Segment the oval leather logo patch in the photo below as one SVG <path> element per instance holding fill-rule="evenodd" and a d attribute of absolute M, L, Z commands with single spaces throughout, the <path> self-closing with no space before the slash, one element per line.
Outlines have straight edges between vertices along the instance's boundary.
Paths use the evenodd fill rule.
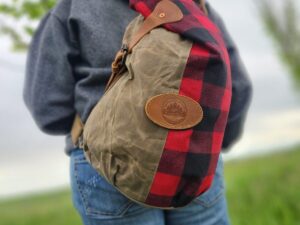
<path fill-rule="evenodd" d="M 156 124 L 165 128 L 178 130 L 191 128 L 198 124 L 203 118 L 203 111 L 201 106 L 196 101 L 189 97 L 181 95 L 167 93 L 169 94 L 163 94 L 155 96 L 149 99 L 146 104 L 145 109 L 148 118 Z"/>

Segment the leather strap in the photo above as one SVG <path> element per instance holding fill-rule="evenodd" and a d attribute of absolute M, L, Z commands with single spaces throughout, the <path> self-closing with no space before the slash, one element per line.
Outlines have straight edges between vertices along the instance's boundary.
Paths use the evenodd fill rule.
<path fill-rule="evenodd" d="M 118 51 L 117 55 L 116 55 L 115 59 L 112 64 L 112 73 L 107 83 L 105 88 L 104 93 L 108 91 L 116 81 L 116 77 L 124 71 L 124 67 L 122 68 L 121 62 L 124 57 L 124 54 L 128 54 L 122 51 Z"/>
<path fill-rule="evenodd" d="M 153 12 L 146 19 L 135 36 L 134 36 L 129 45 L 129 53 L 131 52 L 133 47 L 147 34 L 152 30 L 155 28 L 160 26 L 166 23 L 170 23 L 179 21 L 183 18 L 183 14 L 179 7 L 174 3 L 169 0 L 161 0 L 156 6 Z M 209 14 L 205 5 L 205 0 L 201 0 L 199 1 L 200 7 L 204 12 L 207 16 Z"/>
<path fill-rule="evenodd" d="M 75 146 L 79 146 L 78 139 L 79 141 L 79 138 L 82 134 L 84 126 L 81 120 L 79 115 L 77 114 L 76 114 L 73 124 L 71 131 L 71 138 L 74 145 Z"/>
<path fill-rule="evenodd" d="M 129 45 L 129 52 L 131 52 L 132 48 L 148 33 L 155 28 L 162 25 L 166 23 L 170 23 L 179 21 L 183 18 L 183 14 L 178 6 L 174 3 L 169 0 L 161 0 L 156 6 L 153 12 L 147 17 L 135 36 L 134 36 Z"/>

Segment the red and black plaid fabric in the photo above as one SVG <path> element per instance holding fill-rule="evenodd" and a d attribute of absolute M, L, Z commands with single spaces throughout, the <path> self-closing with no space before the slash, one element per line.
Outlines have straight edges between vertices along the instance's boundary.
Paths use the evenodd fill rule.
<path fill-rule="evenodd" d="M 204 118 L 200 124 L 191 129 L 178 131 L 172 130 L 169 131 L 160 161 L 151 187 L 145 203 L 153 206 L 162 207 L 181 207 L 189 203 L 196 197 L 207 190 L 212 183 L 220 153 L 231 101 L 231 74 L 229 57 L 220 31 L 217 27 L 201 10 L 198 5 L 191 0 L 171 0 L 183 11 L 184 17 L 180 22 L 165 24 L 163 27 L 170 31 L 175 32 L 186 38 L 190 39 L 194 43 L 190 53 L 180 87 L 179 94 L 190 97 L 197 101 L 202 106 L 204 113 Z M 155 7 L 159 0 L 130 0 L 131 7 L 140 13 L 145 17 L 149 16 Z"/>

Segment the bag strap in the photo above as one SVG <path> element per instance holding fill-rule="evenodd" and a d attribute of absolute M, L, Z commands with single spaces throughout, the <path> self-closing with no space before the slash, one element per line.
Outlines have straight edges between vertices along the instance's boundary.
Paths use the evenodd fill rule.
<path fill-rule="evenodd" d="M 161 0 L 156 6 L 152 13 L 147 17 L 138 31 L 130 42 L 128 46 L 128 51 L 131 52 L 132 48 L 148 33 L 155 28 L 164 24 L 174 22 L 180 21 L 183 17 L 183 13 L 177 5 L 171 1 L 167 0 Z"/>
<path fill-rule="evenodd" d="M 180 21 L 183 17 L 183 15 L 181 11 L 176 4 L 168 0 L 162 0 L 162 1 L 158 3 L 156 7 L 149 17 L 148 16 L 137 33 L 136 34 L 131 41 L 128 47 L 128 52 L 130 53 L 133 47 L 148 33 L 155 28 L 163 24 L 168 23 Z M 199 5 L 200 3 L 200 7 L 207 16 L 208 14 L 207 9 L 205 5 L 205 0 L 200 0 Z"/>
<path fill-rule="evenodd" d="M 71 138 L 74 145 L 74 146 L 78 146 L 79 148 L 80 143 L 78 143 L 83 131 L 84 125 L 81 120 L 79 115 L 77 114 L 76 114 L 71 130 Z"/>

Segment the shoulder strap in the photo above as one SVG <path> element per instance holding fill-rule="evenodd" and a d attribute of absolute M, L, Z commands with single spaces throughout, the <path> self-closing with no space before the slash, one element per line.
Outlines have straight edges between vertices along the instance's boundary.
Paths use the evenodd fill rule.
<path fill-rule="evenodd" d="M 155 28 L 164 24 L 179 21 L 183 18 L 183 14 L 177 5 L 171 1 L 167 0 L 161 0 L 156 6 L 153 12 L 147 17 L 138 31 L 129 44 L 129 52 L 131 52 L 132 48 L 148 33 Z"/>

